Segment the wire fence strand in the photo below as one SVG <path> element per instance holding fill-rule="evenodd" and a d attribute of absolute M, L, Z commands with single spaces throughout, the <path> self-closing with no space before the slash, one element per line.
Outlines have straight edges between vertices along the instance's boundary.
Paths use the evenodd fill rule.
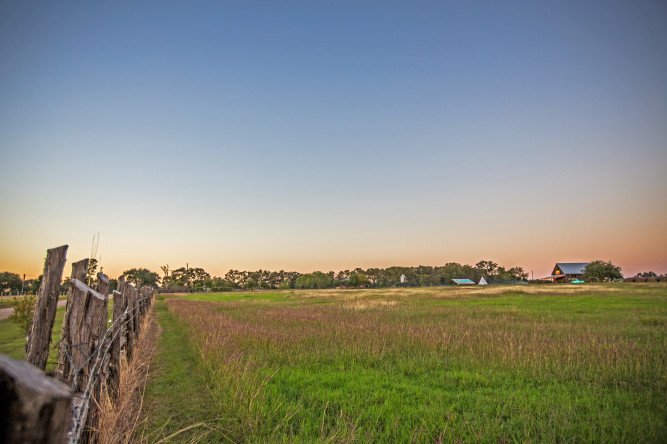
<path fill-rule="evenodd" d="M 88 379 L 83 391 L 75 394 L 78 402 L 72 402 L 72 422 L 68 435 L 68 443 L 73 444 L 78 444 L 81 440 L 89 411 L 92 397 L 98 385 L 102 385 L 104 375 L 103 372 L 109 361 L 109 352 L 115 341 L 129 334 L 137 334 L 137 332 L 130 332 L 130 322 L 134 323 L 135 319 L 143 315 L 145 311 L 141 307 L 150 301 L 151 295 L 139 297 L 135 306 L 131 309 L 127 307 L 115 321 L 107 329 L 101 337 L 98 344 L 80 364 L 76 366 L 73 349 L 85 354 L 84 346 L 92 344 L 89 342 L 70 344 L 64 338 L 58 343 L 64 351 L 71 368 L 69 375 L 74 374 L 71 387 L 76 392 L 82 370 L 88 367 Z"/>

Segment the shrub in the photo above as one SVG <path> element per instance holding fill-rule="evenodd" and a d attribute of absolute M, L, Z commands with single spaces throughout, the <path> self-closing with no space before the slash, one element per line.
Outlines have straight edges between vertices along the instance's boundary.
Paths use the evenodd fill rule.
<path fill-rule="evenodd" d="M 36 296 L 32 295 L 30 296 L 18 297 L 14 297 L 12 301 L 12 306 L 15 312 L 8 318 L 17 325 L 27 334 L 31 327 L 34 309 L 36 302 Z"/>

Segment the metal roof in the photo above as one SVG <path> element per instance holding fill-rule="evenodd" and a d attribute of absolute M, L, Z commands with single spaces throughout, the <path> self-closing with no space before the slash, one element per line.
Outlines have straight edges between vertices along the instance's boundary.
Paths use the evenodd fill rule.
<path fill-rule="evenodd" d="M 557 263 L 554 269 L 555 272 L 556 267 L 560 269 L 564 274 L 583 274 L 585 267 L 590 263 Z"/>
<path fill-rule="evenodd" d="M 469 279 L 452 279 L 456 284 L 461 285 L 475 285 L 475 282 Z"/>

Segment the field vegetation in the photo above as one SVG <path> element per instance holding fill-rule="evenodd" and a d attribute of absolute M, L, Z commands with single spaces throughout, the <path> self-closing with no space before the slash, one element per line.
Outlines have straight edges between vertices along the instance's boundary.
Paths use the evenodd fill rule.
<path fill-rule="evenodd" d="M 10 318 L 0 319 L 0 353 L 4 354 L 12 358 L 21 360 L 25 358 L 26 333 L 25 330 Z M 57 363 L 58 352 L 57 345 L 61 339 L 62 325 L 65 312 L 65 307 L 59 307 L 57 309 L 51 336 L 51 349 L 47 363 L 46 370 L 47 372 L 55 370 Z M 108 308 L 109 318 L 110 320 L 113 307 L 113 299 L 109 298 Z M 67 299 L 61 296 L 59 300 Z"/>
<path fill-rule="evenodd" d="M 666 344 L 667 286 L 663 284 L 589 284 L 581 286 L 492 286 L 485 288 L 449 288 L 441 287 L 364 290 L 321 290 L 207 294 L 167 298 L 156 307 L 164 331 L 152 381 L 147 388 L 142 436 L 152 442 L 160 439 L 244 442 L 337 442 L 358 441 L 395 442 L 518 441 L 664 442 L 667 436 Z"/>

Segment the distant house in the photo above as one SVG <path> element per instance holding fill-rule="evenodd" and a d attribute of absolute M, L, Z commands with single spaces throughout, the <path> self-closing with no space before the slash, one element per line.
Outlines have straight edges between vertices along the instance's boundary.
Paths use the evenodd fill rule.
<path fill-rule="evenodd" d="M 575 279 L 582 280 L 585 269 L 590 263 L 557 263 L 554 268 L 550 276 L 543 280 L 550 280 L 556 282 L 568 282 Z"/>
<path fill-rule="evenodd" d="M 475 282 L 469 279 L 452 279 L 453 283 L 457 285 L 476 285 Z"/>
<path fill-rule="evenodd" d="M 400 277 L 400 283 L 402 284 L 406 283 L 407 280 L 405 275 L 403 273 Z"/>

